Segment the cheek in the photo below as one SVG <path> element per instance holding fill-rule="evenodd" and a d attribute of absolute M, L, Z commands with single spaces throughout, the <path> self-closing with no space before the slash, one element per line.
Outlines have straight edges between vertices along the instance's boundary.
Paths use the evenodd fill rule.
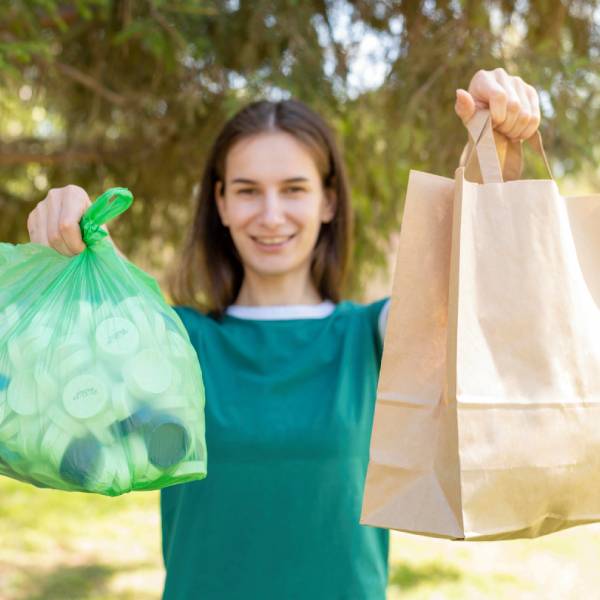
<path fill-rule="evenodd" d="M 241 229 L 255 218 L 258 212 L 257 208 L 250 203 L 237 203 L 233 202 L 229 205 L 228 216 L 231 229 Z"/>
<path fill-rule="evenodd" d="M 312 238 L 316 236 L 321 226 L 321 220 L 320 205 L 316 199 L 307 199 L 305 200 L 294 200 L 287 202 L 283 209 L 285 220 L 297 226 L 302 237 Z M 249 230 L 255 228 L 261 216 L 261 203 L 245 202 L 238 202 L 234 200 L 229 203 L 227 215 L 231 234 L 235 239 L 247 235 Z"/>
<path fill-rule="evenodd" d="M 296 222 L 301 225 L 302 233 L 303 237 L 308 238 L 312 240 L 317 237 L 319 231 L 322 224 L 319 212 L 311 207 L 311 208 L 299 211 L 295 215 Z"/>
<path fill-rule="evenodd" d="M 286 212 L 289 218 L 308 229 L 318 228 L 321 223 L 319 205 L 315 200 L 307 200 L 294 203 L 290 203 Z"/>

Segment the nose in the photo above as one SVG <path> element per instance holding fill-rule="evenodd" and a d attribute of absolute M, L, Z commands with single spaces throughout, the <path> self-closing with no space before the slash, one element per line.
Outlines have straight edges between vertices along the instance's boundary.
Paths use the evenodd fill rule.
<path fill-rule="evenodd" d="M 268 191 L 264 197 L 263 209 L 261 213 L 260 223 L 263 225 L 270 228 L 276 227 L 285 222 L 283 207 L 283 200 L 281 199 L 276 191 Z"/>

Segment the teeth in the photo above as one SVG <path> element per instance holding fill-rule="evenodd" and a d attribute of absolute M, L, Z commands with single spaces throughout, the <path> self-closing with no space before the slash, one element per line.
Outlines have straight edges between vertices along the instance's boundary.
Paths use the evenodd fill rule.
<path fill-rule="evenodd" d="M 289 239 L 290 236 L 286 236 L 284 237 L 260 238 L 256 238 L 260 243 L 268 245 L 275 245 L 283 242 Z"/>

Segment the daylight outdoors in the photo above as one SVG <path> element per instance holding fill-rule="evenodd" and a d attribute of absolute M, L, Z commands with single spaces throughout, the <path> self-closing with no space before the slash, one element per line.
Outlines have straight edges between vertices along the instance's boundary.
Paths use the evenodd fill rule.
<path fill-rule="evenodd" d="M 128 187 L 136 197 L 131 208 L 111 224 L 111 235 L 129 259 L 164 283 L 185 235 L 206 153 L 223 123 L 242 106 L 255 99 L 299 98 L 325 116 L 335 129 L 347 165 L 355 214 L 355 243 L 346 297 L 365 301 L 389 295 L 408 175 L 411 168 L 452 177 L 467 139 L 466 130 L 454 112 L 455 88 L 465 88 L 476 70 L 501 67 L 537 87 L 542 109 L 541 131 L 556 181 L 564 194 L 600 192 L 600 142 L 600 9 L 595 1 L 506 0 L 357 0 L 13 0 L 0 3 L 0 242 L 27 243 L 27 215 L 51 188 L 73 183 L 85 188 L 92 199 L 112 186 Z M 0 476 L 0 600 L 159 600 L 164 576 L 161 554 L 159 492 L 137 492 L 118 497 L 46 490 Z M 600 525 L 587 525 L 532 540 L 493 542 L 456 542 L 392 532 L 388 599 L 600 599 Z M 527 176 L 541 176 L 543 166 L 533 158 L 527 164 Z"/>

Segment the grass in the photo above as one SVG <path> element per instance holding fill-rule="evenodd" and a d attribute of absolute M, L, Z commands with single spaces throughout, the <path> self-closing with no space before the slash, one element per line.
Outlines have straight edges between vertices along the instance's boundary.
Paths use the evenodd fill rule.
<path fill-rule="evenodd" d="M 39 489 L 0 476 L 0 600 L 160 600 L 164 576 L 160 551 L 159 492 L 132 493 L 116 498 Z M 458 543 L 392 532 L 388 600 L 472 600 L 485 599 L 536 600 L 567 600 L 600 598 L 600 570 L 597 565 L 600 554 L 600 525 L 575 528 L 537 539 L 501 542 Z"/>
<path fill-rule="evenodd" d="M 135 493 L 113 498 L 93 494 L 71 493 L 41 489 L 0 476 L 0 600 L 152 600 L 160 598 L 164 577 L 160 552 L 159 492 Z"/>

